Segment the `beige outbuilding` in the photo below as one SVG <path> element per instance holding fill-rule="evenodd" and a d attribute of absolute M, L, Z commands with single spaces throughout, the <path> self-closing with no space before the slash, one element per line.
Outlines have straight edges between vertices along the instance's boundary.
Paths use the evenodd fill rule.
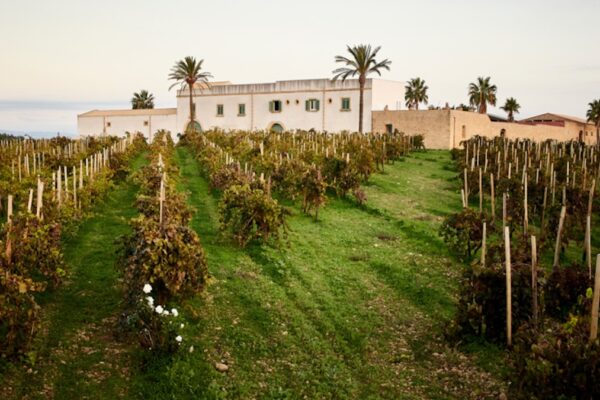
<path fill-rule="evenodd" d="M 503 136 L 512 139 L 520 138 L 540 141 L 551 139 L 562 141 L 575 140 L 584 141 L 589 144 L 595 144 L 597 140 L 596 128 L 591 124 L 580 118 L 548 113 L 514 122 L 492 120 L 488 115 L 474 112 L 449 109 L 438 109 L 434 110 L 422 110 L 372 111 L 372 124 L 374 132 L 392 132 L 397 131 L 412 135 L 423 134 L 426 148 L 439 149 L 450 149 L 458 147 L 462 141 L 477 135 L 487 137 Z"/>

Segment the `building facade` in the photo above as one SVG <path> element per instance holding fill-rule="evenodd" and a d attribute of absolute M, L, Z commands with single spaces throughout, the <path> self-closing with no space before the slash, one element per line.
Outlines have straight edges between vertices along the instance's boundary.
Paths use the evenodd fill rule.
<path fill-rule="evenodd" d="M 358 130 L 359 110 L 359 87 L 358 80 L 335 81 L 328 79 L 278 81 L 273 83 L 233 85 L 227 82 L 194 87 L 193 98 L 197 122 L 203 130 L 217 128 L 228 130 L 311 130 L 333 132 Z M 399 109 L 404 95 L 404 83 L 400 82 L 374 79 L 367 79 L 364 91 L 363 132 L 371 131 L 371 115 L 374 110 Z M 186 88 L 177 92 L 177 132 L 184 132 L 190 122 L 189 90 Z"/>
<path fill-rule="evenodd" d="M 326 79 L 303 80 L 279 81 L 272 83 L 235 85 L 228 82 L 216 82 L 209 85 L 196 85 L 192 92 L 197 127 L 204 130 L 217 128 L 225 130 L 311 130 L 332 132 L 357 131 L 359 118 L 359 80 L 334 81 Z M 167 129 L 175 135 L 184 132 L 190 123 L 189 89 L 177 91 L 177 108 L 142 110 L 95 110 L 78 115 L 78 135 L 114 135 L 123 136 L 127 132 L 142 132 L 149 140 L 158 129 Z M 368 132 L 372 130 L 372 112 L 376 110 L 400 109 L 404 95 L 404 83 L 385 80 L 367 79 L 364 90 L 363 131 Z"/>
<path fill-rule="evenodd" d="M 450 149 L 458 147 L 462 141 L 477 135 L 487 137 L 504 136 L 510 139 L 530 139 L 538 141 L 552 139 L 560 141 L 577 140 L 584 141 L 588 144 L 595 144 L 597 139 L 594 126 L 578 118 L 549 113 L 515 122 L 499 121 L 492 121 L 488 115 L 474 112 L 446 109 L 424 110 L 374 111 L 372 117 L 372 125 L 375 132 L 388 132 L 397 130 L 410 135 L 423 134 L 426 148 L 439 149 Z"/>
<path fill-rule="evenodd" d="M 203 130 L 211 129 L 264 131 L 307 130 L 336 133 L 343 131 L 358 131 L 360 93 L 358 80 L 334 81 L 327 79 L 308 80 L 292 80 L 258 84 L 232 84 L 228 82 L 217 82 L 195 85 L 192 92 L 196 128 Z M 500 118 L 474 112 L 448 109 L 426 110 L 401 110 L 405 89 L 403 82 L 367 78 L 364 91 L 363 132 L 403 132 L 411 135 L 424 134 L 426 148 L 449 149 L 458 147 L 462 141 L 477 135 L 491 137 L 502 135 L 508 138 L 524 138 L 538 141 L 547 139 L 584 141 L 589 144 L 595 144 L 597 140 L 596 127 L 580 118 L 548 113 L 513 122 L 504 121 Z M 110 135 L 123 136 L 127 132 L 141 132 L 151 141 L 155 132 L 162 129 L 170 131 L 175 139 L 177 134 L 185 132 L 190 123 L 189 88 L 176 91 L 177 108 L 141 110 L 94 110 L 78 116 L 78 135 Z"/>
<path fill-rule="evenodd" d="M 139 132 L 143 134 L 150 140 L 155 132 L 162 129 L 176 132 L 177 122 L 177 108 L 164 108 L 162 109 L 111 110 L 94 110 L 78 115 L 78 132 L 80 136 L 105 135 L 120 136 L 124 136 L 126 132 L 135 133 Z"/>

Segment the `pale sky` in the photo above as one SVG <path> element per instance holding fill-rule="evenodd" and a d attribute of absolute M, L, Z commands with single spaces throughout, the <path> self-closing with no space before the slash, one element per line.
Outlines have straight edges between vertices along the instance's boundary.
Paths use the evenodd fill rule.
<path fill-rule="evenodd" d="M 392 68 L 382 78 L 403 81 L 416 77 L 426 79 L 431 105 L 468 103 L 467 86 L 479 76 L 490 76 L 498 88 L 498 107 L 509 97 L 515 97 L 522 106 L 520 118 L 546 112 L 554 112 L 583 117 L 590 101 L 600 97 L 600 0 L 528 0 L 480 1 L 318 0 L 289 1 L 283 0 L 153 1 L 0 0 L 0 130 L 76 133 L 76 114 L 95 108 L 128 107 L 133 92 L 146 88 L 156 96 L 156 107 L 175 107 L 175 90 L 169 92 L 168 72 L 175 61 L 189 55 L 204 59 L 205 69 L 214 75 L 214 79 L 242 83 L 331 77 L 335 55 L 345 53 L 345 45 L 365 43 L 383 46 L 379 56 L 392 60 Z M 501 110 L 492 108 L 490 112 L 504 114 Z"/>

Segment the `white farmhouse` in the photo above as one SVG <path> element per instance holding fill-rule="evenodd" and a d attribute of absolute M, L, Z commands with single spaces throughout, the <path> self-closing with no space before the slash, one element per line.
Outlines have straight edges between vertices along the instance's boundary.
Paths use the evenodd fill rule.
<path fill-rule="evenodd" d="M 153 134 L 157 131 L 163 129 L 175 132 L 177 120 L 177 108 L 163 108 L 161 109 L 94 110 L 78 115 L 78 133 L 80 136 L 103 135 L 124 136 L 126 132 L 136 133 L 137 132 L 143 133 L 147 138 L 151 139 Z"/>
<path fill-rule="evenodd" d="M 358 130 L 359 102 L 359 80 L 334 81 L 326 79 L 303 80 L 279 81 L 274 83 L 252 84 L 232 84 L 228 82 L 212 82 L 209 87 L 196 85 L 192 92 L 197 124 L 204 130 L 214 128 L 229 130 L 311 130 L 333 132 Z M 95 110 L 78 116 L 78 130 L 80 135 L 123 135 L 127 132 L 141 132 L 149 138 L 159 129 L 166 129 L 175 134 L 184 132 L 190 123 L 189 90 L 186 88 L 177 92 L 177 108 L 146 110 Z M 395 81 L 367 79 L 364 92 L 363 131 L 371 132 L 373 111 L 400 110 L 404 96 L 404 83 Z"/>

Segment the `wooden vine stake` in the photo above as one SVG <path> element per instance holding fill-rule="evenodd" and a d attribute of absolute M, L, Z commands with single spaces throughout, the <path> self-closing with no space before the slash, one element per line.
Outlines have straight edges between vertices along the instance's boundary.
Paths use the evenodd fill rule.
<path fill-rule="evenodd" d="M 524 174 L 524 212 L 523 219 L 524 233 L 527 234 L 528 230 L 528 177 L 526 171 Z"/>
<path fill-rule="evenodd" d="M 43 200 L 43 191 L 44 183 L 39 179 L 38 178 L 37 194 L 36 215 L 37 219 L 41 218 L 41 212 Z"/>
<path fill-rule="evenodd" d="M 588 267 L 588 272 L 590 280 L 591 280 L 592 276 L 592 271 L 591 248 L 591 215 L 587 215 L 586 220 L 585 242 L 586 254 L 586 260 Z"/>
<path fill-rule="evenodd" d="M 559 224 L 556 241 L 554 258 L 553 267 L 555 268 L 559 266 L 560 247 L 562 233 L 566 211 L 566 207 L 564 204 L 561 209 Z"/>
<path fill-rule="evenodd" d="M 503 193 L 502 213 L 503 223 L 502 222 L 503 231 L 506 227 L 507 221 L 507 192 Z"/>
<path fill-rule="evenodd" d="M 27 209 L 30 214 L 32 212 L 33 194 L 33 189 L 30 189 L 29 194 L 28 201 L 28 205 Z"/>
<path fill-rule="evenodd" d="M 490 175 L 490 186 L 491 194 L 490 192 L 491 198 L 491 211 L 492 221 L 495 221 L 495 198 L 494 175 L 492 172 Z"/>
<path fill-rule="evenodd" d="M 538 326 L 538 299 L 537 276 L 537 249 L 536 238 L 533 234 L 531 237 L 531 277 L 532 299 L 532 309 L 533 323 L 536 330 Z"/>
<path fill-rule="evenodd" d="M 464 185 L 465 203 L 465 209 L 468 205 L 468 199 L 469 195 L 468 186 L 468 177 L 467 168 L 465 168 L 464 171 Z"/>
<path fill-rule="evenodd" d="M 7 223 L 8 225 L 6 243 L 6 258 L 9 264 L 11 263 L 12 252 L 11 229 L 12 225 L 13 203 L 13 196 L 8 194 L 7 217 Z"/>
<path fill-rule="evenodd" d="M 160 187 L 159 202 L 159 222 L 162 227 L 163 219 L 163 204 L 165 200 L 165 192 L 164 173 L 161 179 Z"/>
<path fill-rule="evenodd" d="M 486 222 L 483 222 L 482 239 L 481 264 L 483 268 L 485 266 L 486 248 L 486 240 L 487 230 L 487 226 Z"/>
<path fill-rule="evenodd" d="M 482 213 L 483 211 L 483 199 L 482 180 L 482 170 L 483 169 L 479 168 L 479 212 Z"/>
<path fill-rule="evenodd" d="M 598 318 L 600 298 L 600 254 L 597 255 L 595 274 L 595 281 L 593 294 L 592 309 L 591 313 L 590 334 L 590 341 L 594 341 L 597 339 L 598 327 Z"/>
<path fill-rule="evenodd" d="M 8 195 L 7 214 L 7 223 L 11 223 L 13 211 L 13 195 Z"/>
<path fill-rule="evenodd" d="M 507 344 L 509 347 L 512 346 L 512 298 L 511 275 L 511 265 L 510 234 L 509 227 L 504 227 L 505 251 L 506 277 L 506 314 Z"/>

